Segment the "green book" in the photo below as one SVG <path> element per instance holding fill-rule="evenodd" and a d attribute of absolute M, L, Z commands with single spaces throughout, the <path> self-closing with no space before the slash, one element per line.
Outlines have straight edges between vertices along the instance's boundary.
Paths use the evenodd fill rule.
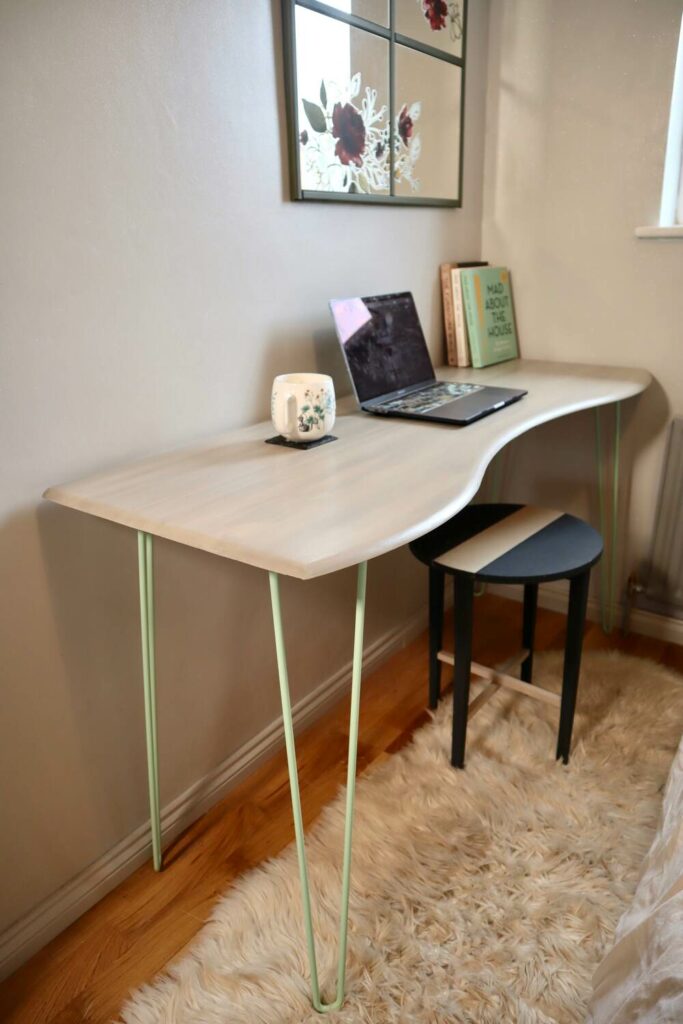
<path fill-rule="evenodd" d="M 503 267 L 466 268 L 460 272 L 463 301 L 467 323 L 472 363 L 473 367 L 482 367 L 519 357 L 508 269 Z"/>

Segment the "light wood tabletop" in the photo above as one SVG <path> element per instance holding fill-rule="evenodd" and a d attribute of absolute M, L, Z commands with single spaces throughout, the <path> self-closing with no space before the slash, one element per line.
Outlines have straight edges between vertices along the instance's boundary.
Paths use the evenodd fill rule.
<path fill-rule="evenodd" d="M 370 559 L 401 546 L 441 524 L 465 506 L 476 493 L 488 463 L 505 444 L 535 426 L 573 412 L 630 398 L 645 389 L 652 379 L 645 370 L 540 361 L 518 360 L 485 369 L 439 368 L 437 377 L 529 390 L 522 400 L 466 427 L 368 415 L 356 410 L 350 401 L 343 402 L 333 431 L 339 440 L 304 452 L 263 443 L 274 431 L 269 421 L 227 433 L 183 449 L 163 454 L 67 484 L 48 488 L 45 499 L 142 531 L 261 568 L 308 580 Z"/>

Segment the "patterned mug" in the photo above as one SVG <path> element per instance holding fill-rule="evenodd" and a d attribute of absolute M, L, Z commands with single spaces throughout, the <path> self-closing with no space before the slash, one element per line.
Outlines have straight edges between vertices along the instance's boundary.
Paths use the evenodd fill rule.
<path fill-rule="evenodd" d="M 278 433 L 291 441 L 312 441 L 322 438 L 330 432 L 335 422 L 335 396 L 332 378 L 326 375 L 311 373 L 293 373 L 280 375 L 274 378 L 271 400 L 271 416 L 273 424 Z"/>

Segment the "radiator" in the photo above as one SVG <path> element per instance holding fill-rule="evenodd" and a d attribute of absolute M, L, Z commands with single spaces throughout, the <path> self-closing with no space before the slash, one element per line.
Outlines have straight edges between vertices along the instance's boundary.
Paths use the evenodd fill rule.
<path fill-rule="evenodd" d="M 634 603 L 644 609 L 676 618 L 683 618 L 683 417 L 672 420 L 661 478 L 654 531 L 649 560 L 640 585 L 634 595 Z"/>

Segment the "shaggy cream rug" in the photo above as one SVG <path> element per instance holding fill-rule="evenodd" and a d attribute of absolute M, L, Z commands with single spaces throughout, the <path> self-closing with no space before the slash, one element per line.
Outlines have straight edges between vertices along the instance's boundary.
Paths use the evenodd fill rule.
<path fill-rule="evenodd" d="M 377 1024 L 544 1024 L 583 1021 L 593 972 L 633 891 L 657 822 L 663 785 L 683 727 L 683 679 L 658 665 L 612 653 L 590 653 L 585 658 L 569 767 L 555 763 L 556 710 L 505 691 L 498 694 L 470 721 L 466 771 L 456 772 L 449 767 L 450 723 L 448 700 L 408 746 L 358 780 L 346 1005 L 329 1020 Z M 139 991 L 121 1013 L 126 1024 L 311 1024 L 322 1019 L 311 1008 L 295 852 L 293 847 L 239 880 L 217 906 L 191 951 L 153 984 Z M 343 800 L 340 795 L 324 812 L 308 837 L 309 865 L 314 891 L 321 983 L 328 998 L 334 990 Z M 559 690 L 561 656 L 538 656 L 535 681 Z"/>

